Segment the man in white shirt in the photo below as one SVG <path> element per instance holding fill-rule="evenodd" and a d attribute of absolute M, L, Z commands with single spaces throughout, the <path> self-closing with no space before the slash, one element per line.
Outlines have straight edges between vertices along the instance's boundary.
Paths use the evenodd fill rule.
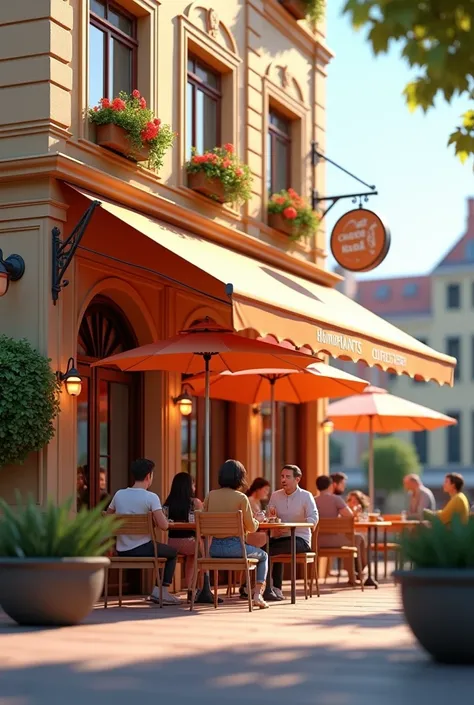
<path fill-rule="evenodd" d="M 138 459 L 131 464 L 131 474 L 134 480 L 134 486 L 117 491 L 110 504 L 107 513 L 128 514 L 146 514 L 152 511 L 154 524 L 165 532 L 168 528 L 168 521 L 163 512 L 160 500 L 157 494 L 149 491 L 153 478 L 154 465 L 153 461 L 146 459 Z M 154 551 L 152 537 L 148 536 L 118 535 L 116 544 L 117 554 L 121 557 L 154 557 Z M 180 599 L 169 593 L 168 587 L 171 585 L 176 565 L 177 550 L 166 544 L 157 543 L 158 557 L 166 558 L 163 579 L 163 605 L 180 604 Z M 155 602 L 159 602 L 159 588 L 155 586 L 149 599 Z"/>
<path fill-rule="evenodd" d="M 300 488 L 299 484 L 302 476 L 302 470 L 296 465 L 285 465 L 281 473 L 281 489 L 272 493 L 268 508 L 274 508 L 278 517 L 284 522 L 296 522 L 309 523 L 313 525 L 313 529 L 307 528 L 297 528 L 295 532 L 296 538 L 296 553 L 302 553 L 311 552 L 311 535 L 318 522 L 318 512 L 313 495 L 309 492 Z M 289 529 L 272 532 L 274 536 L 270 541 L 270 555 L 291 554 L 291 542 Z M 282 592 L 283 570 L 283 564 L 273 562 L 272 568 L 273 592 L 279 600 L 285 599 Z"/>

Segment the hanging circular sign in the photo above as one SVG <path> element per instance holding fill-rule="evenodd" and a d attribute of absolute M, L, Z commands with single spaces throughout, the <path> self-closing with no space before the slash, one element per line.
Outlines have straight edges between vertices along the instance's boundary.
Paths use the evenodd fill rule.
<path fill-rule="evenodd" d="M 342 216 L 335 225 L 331 234 L 330 245 L 332 254 L 337 263 L 346 270 L 354 272 L 365 272 L 373 269 L 380 265 L 387 255 L 390 247 L 390 233 L 381 220 L 374 212 L 360 208 L 351 211 Z"/>

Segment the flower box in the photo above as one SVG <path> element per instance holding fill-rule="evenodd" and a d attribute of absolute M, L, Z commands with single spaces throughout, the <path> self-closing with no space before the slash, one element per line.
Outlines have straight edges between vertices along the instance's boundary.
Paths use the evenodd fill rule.
<path fill-rule="evenodd" d="M 98 145 L 111 150 L 137 162 L 146 161 L 149 159 L 150 147 L 146 145 L 139 149 L 133 147 L 124 128 L 112 123 L 97 125 L 96 132 L 96 140 Z"/>
<path fill-rule="evenodd" d="M 301 0 L 280 0 L 280 4 L 297 20 L 304 20 L 308 13 L 308 9 L 306 3 Z"/>
<path fill-rule="evenodd" d="M 280 213 L 268 213 L 268 223 L 270 227 L 274 229 L 282 232 L 289 236 L 294 236 L 294 223 L 290 220 L 286 218 Z"/>
<path fill-rule="evenodd" d="M 224 187 L 221 181 L 217 178 L 208 178 L 203 171 L 192 173 L 188 173 L 188 184 L 189 188 L 202 194 L 211 199 L 220 203 L 226 203 L 229 199 L 226 197 Z"/>

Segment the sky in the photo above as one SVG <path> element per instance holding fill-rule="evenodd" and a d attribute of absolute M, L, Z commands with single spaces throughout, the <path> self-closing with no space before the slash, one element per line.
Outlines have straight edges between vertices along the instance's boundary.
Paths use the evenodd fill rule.
<path fill-rule="evenodd" d="M 474 176 L 471 164 L 462 165 L 447 144 L 449 135 L 459 122 L 459 116 L 466 108 L 466 103 L 460 100 L 450 105 L 440 101 L 436 109 L 425 115 L 420 111 L 410 113 L 401 92 L 411 76 L 410 70 L 399 56 L 399 48 L 394 47 L 388 56 L 375 57 L 363 33 L 354 31 L 347 17 L 341 15 L 343 0 L 328 0 L 328 46 L 336 55 L 328 67 L 327 156 L 368 183 L 376 185 L 379 195 L 371 197 L 367 205 L 384 219 L 391 232 L 391 248 L 385 261 L 376 269 L 360 277 L 371 278 L 428 273 L 465 231 L 467 209 L 466 198 L 474 196 Z M 326 195 L 337 195 L 368 190 L 328 163 Z M 339 202 L 326 217 L 328 233 L 339 217 L 354 206 L 350 199 Z"/>

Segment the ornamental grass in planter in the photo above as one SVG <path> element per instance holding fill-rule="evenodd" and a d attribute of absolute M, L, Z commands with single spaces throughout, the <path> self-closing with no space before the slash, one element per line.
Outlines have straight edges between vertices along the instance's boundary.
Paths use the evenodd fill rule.
<path fill-rule="evenodd" d="M 431 520 L 431 524 L 418 527 L 413 531 L 406 532 L 402 538 L 402 554 L 403 564 L 407 561 L 414 566 L 411 570 L 395 571 L 396 581 L 400 584 L 405 618 L 413 633 L 423 648 L 436 660 L 443 663 L 474 664 L 474 575 L 474 517 L 470 517 L 468 523 L 462 523 L 459 515 L 455 515 L 451 525 L 444 525 L 436 516 Z"/>
<path fill-rule="evenodd" d="M 251 195 L 252 176 L 249 167 L 239 161 L 235 153 L 235 149 L 232 144 L 228 143 L 221 147 L 217 147 L 200 155 L 193 149 L 191 158 L 186 164 L 186 169 L 188 176 L 188 183 L 189 187 L 218 202 L 239 204 L 248 201 Z"/>
<path fill-rule="evenodd" d="M 147 161 L 149 167 L 158 171 L 163 165 L 164 156 L 169 148 L 173 146 L 175 135 L 170 126 L 162 123 L 147 106 L 146 100 L 138 90 L 134 90 L 131 95 L 122 92 L 112 100 L 102 98 L 99 104 L 88 111 L 89 121 L 97 126 L 96 138 L 98 144 L 135 161 Z"/>
<path fill-rule="evenodd" d="M 16 507 L 12 508 L 4 501 L 0 499 L 0 605 L 11 618 L 22 625 L 60 626 L 77 624 L 85 618 L 101 595 L 104 582 L 104 571 L 110 562 L 104 555 L 114 543 L 112 536 L 118 522 L 114 515 L 102 516 L 103 503 L 92 510 L 82 509 L 76 516 L 71 515 L 72 499 L 57 507 L 51 500 L 45 509 L 37 506 L 31 497 L 24 504 L 21 497 L 17 495 Z"/>
<path fill-rule="evenodd" d="M 314 212 L 305 200 L 298 195 L 291 187 L 288 191 L 284 190 L 271 196 L 268 206 L 269 219 L 268 220 L 270 226 L 290 236 L 292 240 L 306 239 L 315 233 L 319 226 L 320 219 L 317 213 Z"/>

